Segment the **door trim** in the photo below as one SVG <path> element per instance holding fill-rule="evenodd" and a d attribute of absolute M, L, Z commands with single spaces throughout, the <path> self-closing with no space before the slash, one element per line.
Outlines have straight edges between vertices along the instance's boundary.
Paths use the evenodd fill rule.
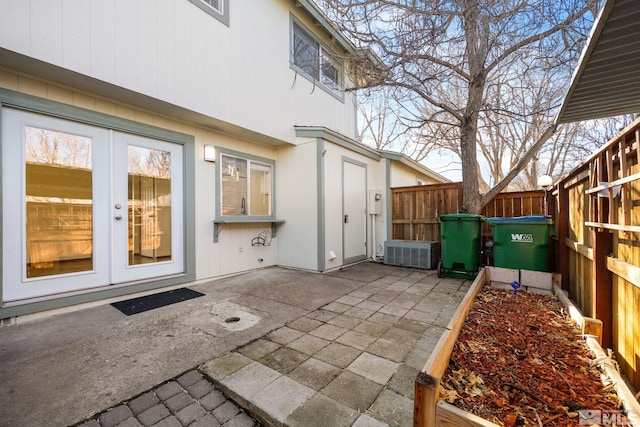
<path fill-rule="evenodd" d="M 123 287 L 91 291 L 77 295 L 63 294 L 6 304 L 2 302 L 2 287 L 0 287 L 0 319 L 59 307 L 93 301 L 134 292 L 159 288 L 195 280 L 195 192 L 195 172 L 193 166 L 195 162 L 195 138 L 191 135 L 140 123 L 94 111 L 9 90 L 0 88 L 0 114 L 3 107 L 9 107 L 105 128 L 180 144 L 183 146 L 183 197 L 184 219 L 183 223 L 184 247 L 184 273 L 170 277 L 154 279 Z M 0 278 L 4 267 L 3 254 L 0 253 Z M 1 226 L 0 228 L 0 238 L 4 238 Z M 0 189 L 2 184 L 0 175 Z"/>

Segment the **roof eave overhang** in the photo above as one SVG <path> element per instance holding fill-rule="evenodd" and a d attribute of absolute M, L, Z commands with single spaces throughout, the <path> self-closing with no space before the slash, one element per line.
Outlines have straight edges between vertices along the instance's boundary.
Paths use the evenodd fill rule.
<path fill-rule="evenodd" d="M 635 0 L 607 0 L 599 12 L 577 66 L 573 74 L 569 88 L 555 120 L 556 125 L 566 123 L 640 112 L 640 57 L 636 54 L 640 49 L 640 27 L 636 24 L 640 16 L 640 3 Z"/>
<path fill-rule="evenodd" d="M 358 49 L 344 36 L 318 7 L 312 0 L 296 0 L 296 4 L 303 8 L 331 37 L 333 39 L 344 49 L 344 51 L 354 56 L 359 54 Z"/>

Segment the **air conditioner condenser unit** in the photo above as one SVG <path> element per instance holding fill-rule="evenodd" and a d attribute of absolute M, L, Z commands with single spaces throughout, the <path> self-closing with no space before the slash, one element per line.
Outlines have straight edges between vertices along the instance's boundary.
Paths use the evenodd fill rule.
<path fill-rule="evenodd" d="M 440 242 L 401 240 L 384 241 L 384 263 L 390 265 L 419 268 L 424 269 L 436 269 L 440 258 Z"/>

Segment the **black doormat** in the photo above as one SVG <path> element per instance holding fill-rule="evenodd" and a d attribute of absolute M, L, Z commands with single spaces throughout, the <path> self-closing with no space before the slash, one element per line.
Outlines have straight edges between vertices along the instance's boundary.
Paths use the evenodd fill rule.
<path fill-rule="evenodd" d="M 187 288 L 180 288 L 173 290 L 167 291 L 151 295 L 113 303 L 111 305 L 123 313 L 128 316 L 161 307 L 199 297 L 206 295 Z"/>

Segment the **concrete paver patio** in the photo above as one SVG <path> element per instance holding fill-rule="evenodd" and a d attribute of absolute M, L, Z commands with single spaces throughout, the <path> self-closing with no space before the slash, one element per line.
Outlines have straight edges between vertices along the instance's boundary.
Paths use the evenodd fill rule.
<path fill-rule="evenodd" d="M 412 425 L 414 381 L 471 283 L 460 279 L 438 279 L 434 271 L 401 268 L 366 262 L 325 274 L 269 268 L 189 287 L 206 296 L 127 317 L 108 304 L 0 329 L 0 403 L 4 411 L 0 426 L 67 425 L 81 424 L 86 427 L 155 425 L 162 426 L 251 426 L 253 422 L 240 407 L 264 424 L 300 426 L 343 426 Z M 237 316 L 236 323 L 223 321 Z"/>
<path fill-rule="evenodd" d="M 413 424 L 413 398 L 415 377 L 435 346 L 451 316 L 471 283 L 456 279 L 438 279 L 432 271 L 398 270 L 365 284 L 344 296 L 281 327 L 261 338 L 204 364 L 200 370 L 228 395 L 265 424 L 308 427 L 317 426 L 409 426 Z"/>

